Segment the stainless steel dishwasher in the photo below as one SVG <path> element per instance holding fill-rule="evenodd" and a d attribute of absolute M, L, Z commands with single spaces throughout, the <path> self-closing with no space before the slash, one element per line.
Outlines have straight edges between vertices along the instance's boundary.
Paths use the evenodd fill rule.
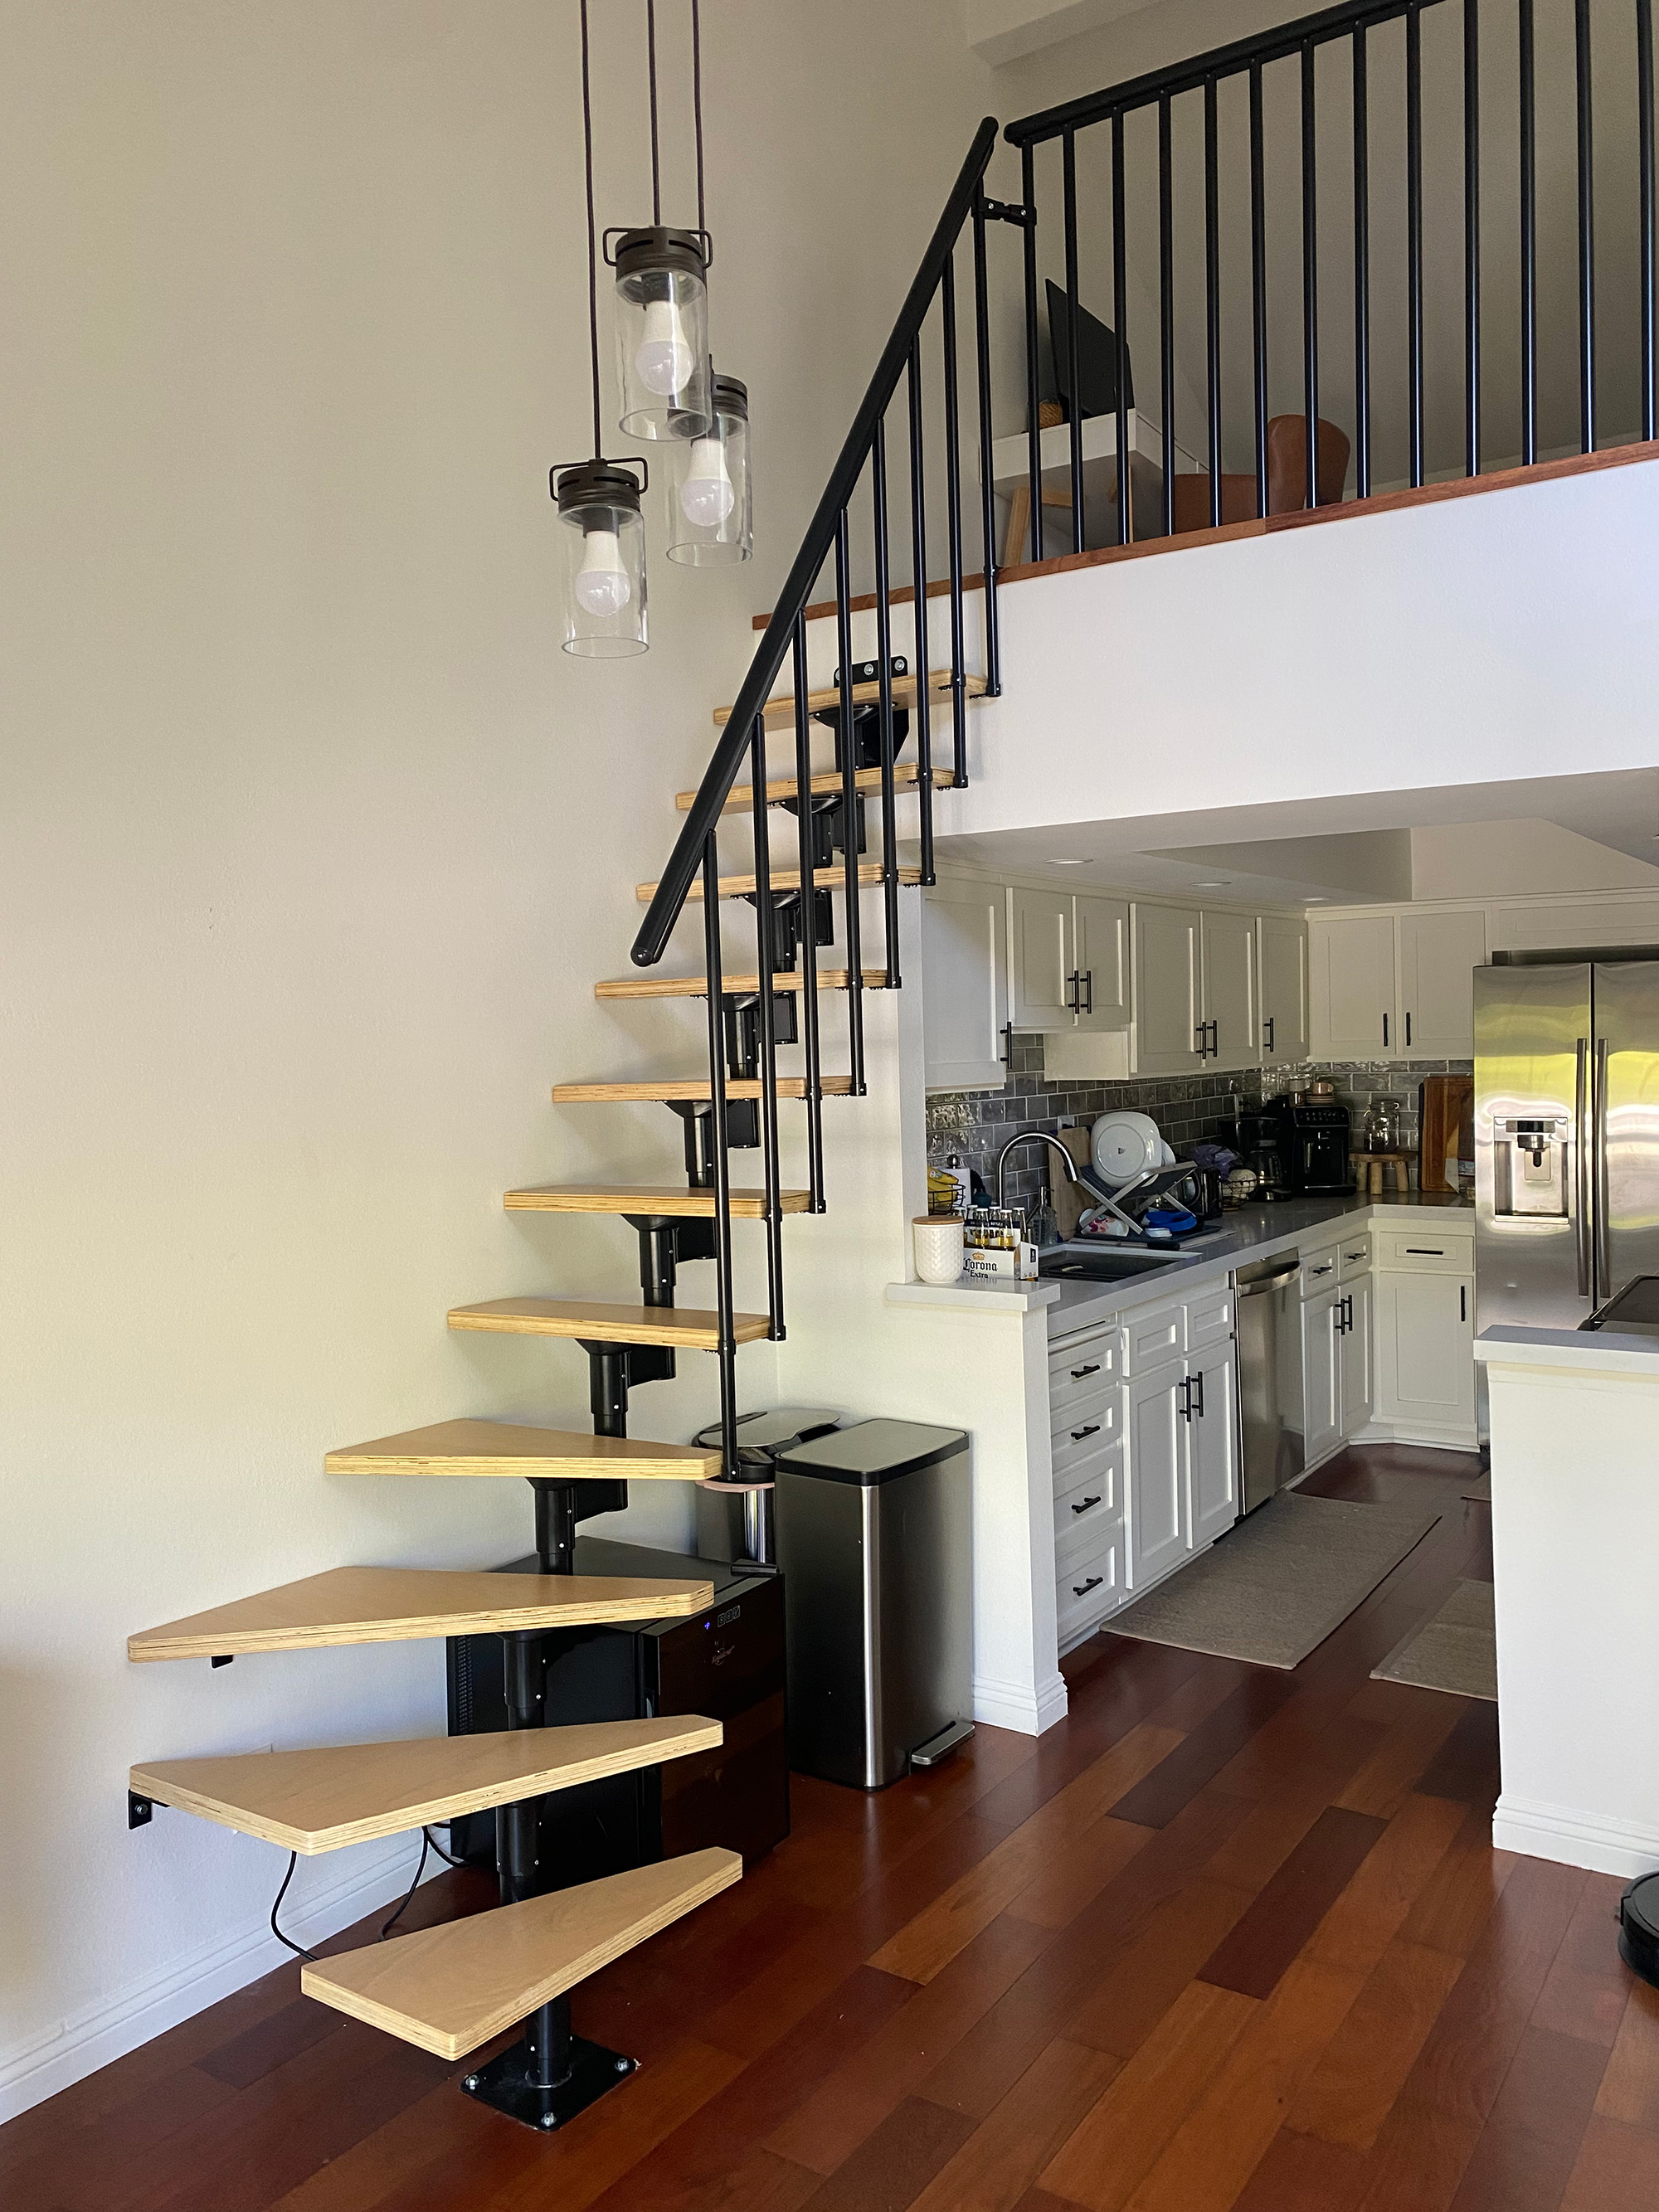
<path fill-rule="evenodd" d="M 1304 1468 L 1304 1393 L 1298 1255 L 1292 1252 L 1240 1269 L 1235 1273 L 1242 1437 L 1243 1512 L 1249 1513 L 1302 1474 Z"/>

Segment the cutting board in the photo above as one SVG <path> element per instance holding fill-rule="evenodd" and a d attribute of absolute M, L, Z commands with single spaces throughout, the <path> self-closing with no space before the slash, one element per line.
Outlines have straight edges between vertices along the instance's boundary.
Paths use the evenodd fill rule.
<path fill-rule="evenodd" d="M 1099 1202 L 1086 1189 L 1063 1181 L 1051 1155 L 1051 1163 L 1055 1171 L 1051 1180 L 1052 1200 L 1061 1239 L 1069 1239 L 1075 1236 L 1079 1217 L 1085 1207 Z M 1091 1164 L 1092 1125 L 1085 1123 L 1060 1131 L 1057 1139 L 1079 1166 Z"/>
<path fill-rule="evenodd" d="M 1421 1085 L 1419 1186 L 1423 1192 L 1455 1191 L 1461 1188 L 1456 1164 L 1459 1160 L 1474 1162 L 1474 1084 L 1472 1077 L 1443 1075 L 1426 1077 Z"/>

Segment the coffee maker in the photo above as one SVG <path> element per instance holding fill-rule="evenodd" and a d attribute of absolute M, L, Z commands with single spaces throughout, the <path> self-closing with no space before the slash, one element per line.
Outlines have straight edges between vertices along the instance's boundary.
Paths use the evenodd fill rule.
<path fill-rule="evenodd" d="M 1256 1188 L 1251 1195 L 1254 1202 L 1275 1200 L 1291 1195 L 1281 1143 L 1281 1128 L 1275 1117 L 1263 1113 L 1243 1113 L 1218 1133 L 1221 1140 L 1239 1155 L 1242 1163 L 1256 1176 Z"/>
<path fill-rule="evenodd" d="M 1292 1194 L 1341 1193 L 1352 1189 L 1353 1179 L 1350 1164 L 1349 1113 L 1345 1106 L 1326 1101 L 1303 1100 L 1291 1094 L 1269 1102 L 1266 1115 L 1278 1127 L 1278 1145 L 1286 1190 Z"/>

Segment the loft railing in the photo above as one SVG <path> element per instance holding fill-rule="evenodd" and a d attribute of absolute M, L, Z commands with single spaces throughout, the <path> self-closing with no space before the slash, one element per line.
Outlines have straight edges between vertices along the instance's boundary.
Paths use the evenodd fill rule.
<path fill-rule="evenodd" d="M 964 230 L 972 224 L 987 688 L 995 690 L 998 678 L 989 336 L 984 223 L 1004 210 L 984 198 L 981 181 L 997 141 L 997 122 L 981 123 L 780 595 L 631 951 L 635 964 L 655 964 L 700 876 L 702 897 L 710 1085 L 708 1170 L 714 1197 L 720 1379 L 725 1468 L 736 1472 L 738 1441 L 730 1202 L 728 1050 L 735 1023 L 726 1022 L 717 829 L 741 769 L 750 770 L 757 978 L 755 1020 L 759 1143 L 763 1155 L 770 1336 L 784 1337 L 775 983 L 777 969 L 764 716 L 787 657 L 792 655 L 799 900 L 800 1018 L 811 1210 L 823 1212 L 823 1069 L 817 981 L 817 945 L 805 622 L 811 596 L 824 563 L 833 560 L 839 678 L 837 708 L 850 1091 L 866 1091 L 858 817 L 860 798 L 853 702 L 851 503 L 869 471 L 878 659 L 884 980 L 889 988 L 901 983 L 892 672 L 893 616 L 885 423 L 902 380 L 906 385 L 921 878 L 932 882 L 933 837 L 922 333 L 937 301 L 942 347 L 945 498 L 950 613 L 951 782 L 966 783 L 963 544 L 955 255 Z"/>
<path fill-rule="evenodd" d="M 1340 336 L 1351 364 L 1356 489 L 1362 498 L 1375 489 L 1375 372 L 1379 345 L 1374 158 L 1391 140 L 1404 168 L 1404 270 L 1403 327 L 1384 336 L 1403 344 L 1408 483 L 1421 486 L 1428 471 L 1425 410 L 1431 394 L 1425 340 L 1424 27 L 1445 38 L 1433 90 L 1462 69 L 1461 150 L 1461 204 L 1437 216 L 1461 230 L 1462 472 L 1475 477 L 1492 450 L 1492 424 L 1482 396 L 1492 268 L 1494 182 L 1503 185 L 1501 279 L 1507 292 L 1510 248 L 1518 262 L 1515 326 L 1518 399 L 1504 453 L 1528 465 L 1540 458 L 1540 340 L 1576 351 L 1578 446 L 1589 453 L 1598 441 L 1598 191 L 1635 225 L 1637 406 L 1642 438 L 1656 436 L 1656 234 L 1652 0 L 1372 0 L 1346 3 L 1009 125 L 1005 136 L 1022 153 L 1026 228 L 1025 350 L 1032 555 L 1040 557 L 1042 465 L 1039 445 L 1037 149 L 1060 142 L 1060 236 L 1048 258 L 1065 267 L 1068 391 L 1079 386 L 1079 154 L 1104 133 L 1109 172 L 1112 325 L 1117 348 L 1116 453 L 1129 446 L 1126 325 L 1129 323 L 1126 122 L 1143 110 L 1154 111 L 1157 133 L 1157 293 L 1162 532 L 1176 527 L 1176 126 L 1196 107 L 1201 113 L 1204 451 L 1210 525 L 1222 522 L 1224 500 L 1220 95 L 1241 84 L 1248 102 L 1248 161 L 1237 191 L 1249 200 L 1250 338 L 1247 365 L 1257 515 L 1269 512 L 1269 223 L 1264 88 L 1275 64 L 1294 65 L 1299 77 L 1300 388 L 1306 504 L 1326 503 L 1318 458 L 1322 378 L 1333 335 L 1319 217 L 1332 204 L 1320 185 L 1332 65 L 1347 51 L 1343 157 L 1352 164 L 1342 258 L 1352 262 L 1352 322 Z M 1541 88 L 1565 99 L 1571 74 L 1575 332 L 1540 328 L 1539 27 L 1558 56 Z M 1379 124 L 1375 76 L 1382 27 L 1403 21 L 1403 118 Z M 1085 550 L 1083 415 L 1068 409 L 1072 550 Z M 1598 145 L 1591 89 L 1601 58 L 1600 110 L 1635 147 Z M 1129 467 L 1116 471 L 1117 536 L 1125 544 L 1133 532 Z M 1494 76 L 1506 75 L 1514 52 L 1514 108 L 1482 118 Z M 1550 205 L 1546 213 L 1565 234 L 1568 210 Z M 1482 147 L 1483 118 L 1503 160 Z M 1490 63 L 1483 88 L 1483 24 Z"/>

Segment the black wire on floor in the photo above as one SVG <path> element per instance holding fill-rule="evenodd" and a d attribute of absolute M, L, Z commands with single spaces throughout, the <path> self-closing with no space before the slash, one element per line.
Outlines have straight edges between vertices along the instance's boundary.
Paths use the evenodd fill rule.
<path fill-rule="evenodd" d="M 281 1943 L 302 1960 L 315 1962 L 316 1954 L 295 1942 L 283 1934 L 277 1923 L 277 1912 L 290 1884 L 297 1863 L 297 1852 L 290 1850 L 289 1865 L 270 1911 L 270 1923 L 272 1933 Z"/>
<path fill-rule="evenodd" d="M 423 1829 L 422 1832 L 433 1853 L 450 1867 L 459 1869 L 465 1866 L 468 1863 L 465 1858 L 453 1856 L 436 1842 L 429 1829 Z M 452 1842 L 453 1838 L 452 1826 Z"/>

